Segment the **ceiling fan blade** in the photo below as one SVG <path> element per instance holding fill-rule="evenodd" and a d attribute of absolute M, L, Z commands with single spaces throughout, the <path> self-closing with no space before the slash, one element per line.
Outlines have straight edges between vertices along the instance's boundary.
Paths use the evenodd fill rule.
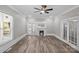
<path fill-rule="evenodd" d="M 50 13 L 48 12 L 44 12 L 48 14 Z"/>
<path fill-rule="evenodd" d="M 52 8 L 51 9 L 47 9 L 44 11 L 52 11 L 54 9 Z"/>
<path fill-rule="evenodd" d="M 35 8 L 33 9 L 40 10 L 39 8 Z"/>

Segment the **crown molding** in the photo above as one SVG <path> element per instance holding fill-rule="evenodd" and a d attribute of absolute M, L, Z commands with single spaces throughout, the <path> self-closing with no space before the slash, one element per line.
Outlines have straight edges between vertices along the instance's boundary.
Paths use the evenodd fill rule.
<path fill-rule="evenodd" d="M 13 10 L 21 15 L 23 15 L 23 13 L 18 10 L 11 5 L 6 5 Z"/>
<path fill-rule="evenodd" d="M 59 16 L 61 16 L 75 9 L 79 7 L 79 6 L 75 6 L 71 8 L 58 15 Z"/>

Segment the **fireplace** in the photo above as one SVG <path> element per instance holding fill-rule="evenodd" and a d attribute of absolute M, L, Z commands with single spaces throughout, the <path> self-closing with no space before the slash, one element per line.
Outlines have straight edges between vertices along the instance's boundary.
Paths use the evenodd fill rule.
<path fill-rule="evenodd" d="M 44 36 L 44 30 L 40 30 L 39 33 L 40 36 Z"/>

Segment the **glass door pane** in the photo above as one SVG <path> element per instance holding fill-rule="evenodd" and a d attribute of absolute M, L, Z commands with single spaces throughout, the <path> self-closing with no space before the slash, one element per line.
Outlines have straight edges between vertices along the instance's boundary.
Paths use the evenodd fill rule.
<path fill-rule="evenodd" d="M 64 23 L 64 32 L 63 36 L 64 40 L 67 40 L 67 23 Z"/>
<path fill-rule="evenodd" d="M 73 44 L 77 45 L 77 21 L 75 24 L 75 29 L 74 29 L 75 31 L 74 38 L 75 36 L 74 40 L 75 38 L 74 42 L 76 43 Z"/>
<path fill-rule="evenodd" d="M 75 45 L 77 45 L 77 26 L 75 22 L 71 21 L 69 23 L 69 42 Z"/>

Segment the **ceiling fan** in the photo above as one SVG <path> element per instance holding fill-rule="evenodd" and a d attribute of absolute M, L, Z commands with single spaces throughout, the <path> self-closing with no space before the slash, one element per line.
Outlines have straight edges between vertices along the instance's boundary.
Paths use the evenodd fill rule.
<path fill-rule="evenodd" d="M 34 8 L 34 9 L 38 10 L 33 13 L 40 12 L 40 14 L 47 13 L 45 14 L 50 14 L 48 13 L 54 9 L 52 8 L 48 9 L 47 6 L 48 5 L 41 5 L 41 8 Z"/>

